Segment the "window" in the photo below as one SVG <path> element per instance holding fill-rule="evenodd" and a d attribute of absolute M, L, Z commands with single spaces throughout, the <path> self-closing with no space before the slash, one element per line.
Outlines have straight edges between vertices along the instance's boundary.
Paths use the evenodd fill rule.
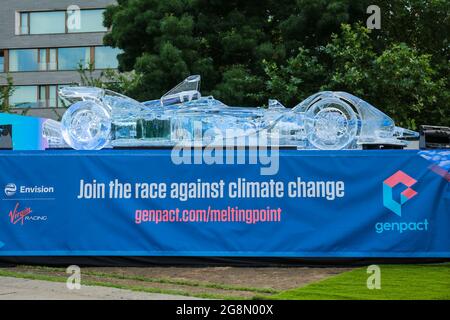
<path fill-rule="evenodd" d="M 42 108 L 54 108 L 58 107 L 57 94 L 58 86 L 56 85 L 42 85 L 40 86 L 39 87 L 39 107 Z"/>
<path fill-rule="evenodd" d="M 47 34 L 73 33 L 94 32 L 106 32 L 107 28 L 103 26 L 103 14 L 106 9 L 83 9 L 85 10 L 67 12 L 65 11 L 56 11 L 22 12 L 19 14 L 20 20 L 20 34 L 24 35 Z"/>
<path fill-rule="evenodd" d="M 95 61 L 95 69 L 117 69 L 118 65 L 117 55 L 121 53 L 121 50 L 109 47 L 101 46 L 97 47 L 82 47 L 60 48 L 23 49 L 9 50 L 9 59 L 6 59 L 9 63 L 9 72 L 41 71 L 70 70 L 78 70 L 80 63 L 84 68 L 88 68 L 90 63 Z M 7 66 L 3 66 L 5 60 L 4 54 L 0 49 L 0 71 L 5 70 Z"/>
<path fill-rule="evenodd" d="M 21 49 L 19 50 L 9 50 L 9 71 L 13 72 L 28 71 L 35 71 L 39 70 L 38 57 L 38 49 Z"/>
<path fill-rule="evenodd" d="M 68 85 L 43 85 L 39 86 L 15 86 L 14 91 L 12 95 L 9 99 L 10 105 L 14 108 L 48 108 L 65 107 L 64 103 L 58 96 L 58 90 L 63 87 Z"/>
<path fill-rule="evenodd" d="M 122 52 L 119 48 L 103 47 L 82 47 L 60 48 L 23 49 L 9 50 L 9 72 L 40 71 L 67 70 L 78 70 L 80 63 L 84 68 L 88 68 L 90 63 L 95 61 L 95 69 L 108 69 L 106 68 L 116 69 L 118 65 L 117 55 Z M 0 49 L 0 73 L 8 66 L 3 66 L 5 60 L 2 52 Z"/>
<path fill-rule="evenodd" d="M 39 69 L 40 71 L 45 70 L 47 70 L 47 50 L 45 49 L 39 49 Z"/>
<path fill-rule="evenodd" d="M 68 33 L 94 32 L 106 32 L 107 28 L 103 26 L 103 17 L 104 9 L 98 9 L 94 10 L 80 10 L 80 23 L 74 28 L 68 28 Z"/>
<path fill-rule="evenodd" d="M 14 91 L 12 95 L 9 99 L 10 105 L 14 108 L 50 108 L 63 107 L 65 106 L 62 101 L 58 96 L 58 89 L 66 85 L 41 85 L 39 86 L 15 86 Z"/>
<path fill-rule="evenodd" d="M 43 108 L 46 107 L 47 95 L 47 93 L 46 86 L 42 86 L 44 85 L 40 86 L 39 87 L 39 97 L 38 101 L 39 103 L 39 107 Z"/>
<path fill-rule="evenodd" d="M 57 49 L 49 49 L 48 54 L 48 70 L 57 70 Z"/>
<path fill-rule="evenodd" d="M 89 67 L 90 61 L 90 47 L 75 47 L 73 48 L 62 48 L 58 49 L 58 70 L 78 70 L 80 63 L 85 68 Z"/>
<path fill-rule="evenodd" d="M 29 34 L 29 13 L 21 13 L 20 16 L 20 34 Z"/>
<path fill-rule="evenodd" d="M 57 49 L 39 49 L 39 71 L 57 70 Z"/>
<path fill-rule="evenodd" d="M 57 106 L 57 86 L 55 85 L 52 85 L 48 86 L 48 107 L 52 108 L 56 108 Z"/>
<path fill-rule="evenodd" d="M 5 54 L 3 50 L 0 50 L 0 72 L 5 72 L 5 70 L 6 72 L 4 63 L 5 61 L 5 57 L 4 59 Z"/>
<path fill-rule="evenodd" d="M 55 11 L 53 12 L 33 12 L 29 13 L 29 34 L 46 34 L 65 33 L 66 28 L 65 26 L 66 20 L 66 16 L 64 11 Z"/>
<path fill-rule="evenodd" d="M 30 108 L 39 107 L 38 103 L 37 86 L 15 86 L 14 92 L 9 99 L 10 105 L 16 108 Z"/>
<path fill-rule="evenodd" d="M 95 50 L 95 68 L 98 69 L 105 69 L 110 68 L 114 69 L 118 68 L 118 64 L 117 55 L 123 52 L 119 49 L 108 47 L 96 47 Z"/>

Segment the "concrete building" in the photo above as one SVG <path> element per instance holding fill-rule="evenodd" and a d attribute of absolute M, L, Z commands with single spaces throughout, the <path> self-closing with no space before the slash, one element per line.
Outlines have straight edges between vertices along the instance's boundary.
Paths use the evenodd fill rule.
<path fill-rule="evenodd" d="M 117 68 L 117 56 L 120 51 L 103 45 L 103 38 L 107 30 L 103 25 L 103 11 L 109 5 L 114 4 L 115 0 L 0 0 L 0 85 L 5 84 L 7 73 L 13 77 L 15 91 L 9 100 L 14 112 L 35 116 L 57 119 L 64 111 L 63 106 L 57 95 L 58 90 L 61 86 L 75 84 L 80 82 L 80 76 L 77 70 L 80 64 L 88 67 L 91 63 L 96 70 L 94 74 L 99 75 L 102 69 Z"/>

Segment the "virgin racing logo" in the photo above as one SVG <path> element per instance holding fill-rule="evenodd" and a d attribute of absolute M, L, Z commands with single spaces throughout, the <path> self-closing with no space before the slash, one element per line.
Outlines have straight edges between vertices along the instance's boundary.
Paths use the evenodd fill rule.
<path fill-rule="evenodd" d="M 30 207 L 25 208 L 22 210 L 19 209 L 19 203 L 17 203 L 14 208 L 14 209 L 9 212 L 9 219 L 12 224 L 18 224 L 23 225 L 25 221 L 45 221 L 47 220 L 47 216 L 41 216 L 31 215 L 32 211 Z"/>

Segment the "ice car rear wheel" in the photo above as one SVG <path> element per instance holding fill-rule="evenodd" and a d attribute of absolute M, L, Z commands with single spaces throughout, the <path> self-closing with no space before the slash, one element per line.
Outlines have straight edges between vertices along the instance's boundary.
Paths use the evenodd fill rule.
<path fill-rule="evenodd" d="M 318 149 L 333 150 L 342 149 L 354 142 L 356 136 L 358 125 L 358 118 L 352 107 L 342 100 L 335 98 L 325 98 L 314 103 L 306 110 L 309 120 L 310 118 L 308 132 L 309 132 L 308 139 L 311 144 Z"/>
<path fill-rule="evenodd" d="M 111 130 L 111 116 L 109 110 L 105 107 L 93 101 L 80 101 L 72 105 L 64 114 L 61 122 L 62 126 L 62 134 L 66 143 L 76 150 L 98 150 L 103 148 L 109 141 Z"/>

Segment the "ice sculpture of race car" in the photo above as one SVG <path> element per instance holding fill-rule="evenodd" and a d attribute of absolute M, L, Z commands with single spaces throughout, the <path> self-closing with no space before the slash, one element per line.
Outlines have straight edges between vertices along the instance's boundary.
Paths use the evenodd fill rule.
<path fill-rule="evenodd" d="M 62 118 L 62 134 L 67 144 L 77 150 L 96 150 L 108 147 L 172 146 L 179 143 L 194 142 L 201 145 L 215 143 L 248 145 L 261 142 L 254 138 L 263 136 L 270 145 L 287 146 L 294 146 L 301 149 L 356 149 L 369 144 L 401 146 L 406 144 L 402 139 L 419 137 L 416 132 L 396 127 L 393 120 L 368 103 L 350 94 L 343 92 L 320 92 L 311 96 L 293 108 L 287 108 L 275 100 L 270 100 L 268 108 L 230 107 L 212 97 L 202 97 L 199 89 L 201 76 L 195 75 L 189 77 L 159 99 L 141 103 L 122 95 L 107 90 L 90 87 L 65 87 L 60 90 L 60 96 L 72 103 Z"/>

